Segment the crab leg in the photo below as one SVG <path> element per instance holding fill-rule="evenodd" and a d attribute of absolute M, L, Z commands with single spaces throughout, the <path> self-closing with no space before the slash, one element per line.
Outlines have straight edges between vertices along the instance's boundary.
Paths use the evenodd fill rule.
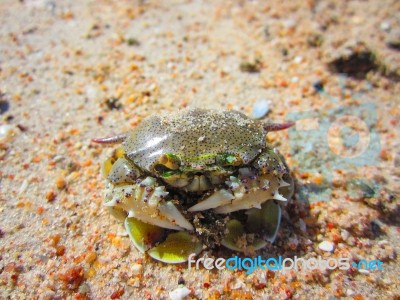
<path fill-rule="evenodd" d="M 159 186 L 154 178 L 148 177 L 142 181 L 134 184 L 114 185 L 109 181 L 105 197 L 106 201 L 105 206 L 121 209 L 128 213 L 128 218 L 133 217 L 143 222 L 164 228 L 176 230 L 193 230 L 193 226 L 188 222 L 171 201 L 166 201 L 165 199 L 168 194 L 164 186 Z"/>
<path fill-rule="evenodd" d="M 285 123 L 264 123 L 263 128 L 264 126 L 264 130 L 268 132 L 273 131 L 277 131 L 287 129 L 295 125 L 295 122 L 287 122 Z"/>
<path fill-rule="evenodd" d="M 122 143 L 126 138 L 127 137 L 126 134 L 120 134 L 114 136 L 103 138 L 93 138 L 92 141 L 96 143 L 105 144 L 111 144 Z"/>
<path fill-rule="evenodd" d="M 233 199 L 235 199 L 234 195 L 229 191 L 225 189 L 220 189 L 214 193 L 209 197 L 206 200 L 202 201 L 188 209 L 189 212 L 201 211 L 209 209 L 218 207 L 222 205 L 226 205 L 231 203 Z"/>

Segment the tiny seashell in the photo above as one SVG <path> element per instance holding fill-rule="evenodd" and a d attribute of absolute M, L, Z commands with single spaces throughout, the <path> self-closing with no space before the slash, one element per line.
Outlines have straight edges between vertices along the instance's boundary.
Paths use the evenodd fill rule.
<path fill-rule="evenodd" d="M 264 117 L 269 113 L 271 101 L 265 99 L 261 99 L 257 101 L 256 102 L 253 107 L 252 116 L 250 116 L 254 119 L 259 119 Z"/>
<path fill-rule="evenodd" d="M 319 246 L 318 246 L 320 250 L 327 252 L 333 252 L 334 248 L 334 244 L 331 242 L 328 241 L 324 241 L 320 243 Z"/>
<path fill-rule="evenodd" d="M 188 296 L 189 295 L 191 291 L 186 287 L 180 287 L 170 292 L 169 295 L 171 300 L 181 300 Z"/>

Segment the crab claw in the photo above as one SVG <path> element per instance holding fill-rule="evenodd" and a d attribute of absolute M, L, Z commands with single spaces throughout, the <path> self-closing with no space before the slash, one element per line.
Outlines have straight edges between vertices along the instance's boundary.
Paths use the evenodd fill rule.
<path fill-rule="evenodd" d="M 200 253 L 203 247 L 199 240 L 195 237 L 186 232 L 181 231 L 167 234 L 166 230 L 157 226 L 145 223 L 135 218 L 125 218 L 125 228 L 131 240 L 137 249 L 142 253 L 146 252 L 154 259 L 167 263 L 181 263 L 187 261 L 189 256 L 192 254 L 196 255 Z"/>
<path fill-rule="evenodd" d="M 148 177 L 139 183 L 122 185 L 114 185 L 109 182 L 106 191 L 105 202 L 105 206 L 121 209 L 127 212 L 129 218 L 133 217 L 143 222 L 164 228 L 176 230 L 193 230 L 193 227 L 179 211 L 171 201 L 165 201 L 165 199 L 168 194 L 166 191 L 164 186 L 159 186 L 154 178 Z"/>
<path fill-rule="evenodd" d="M 279 188 L 289 185 L 280 176 L 270 173 L 257 176 L 253 170 L 249 168 L 240 168 L 238 177 L 230 176 L 229 180 L 226 183 L 230 190 L 222 189 L 214 193 L 209 197 L 188 209 L 188 211 L 200 211 L 213 208 L 216 213 L 225 214 L 239 210 L 246 209 L 256 208 L 260 209 L 262 204 L 270 199 L 273 199 L 281 201 L 286 201 L 287 199 L 279 193 Z"/>
<path fill-rule="evenodd" d="M 188 257 L 192 254 L 198 255 L 202 250 L 202 245 L 200 241 L 194 236 L 186 232 L 180 231 L 181 232 L 170 233 L 165 241 L 161 243 L 157 246 L 149 250 L 148 253 L 151 257 L 157 260 L 167 263 L 182 263 L 188 260 Z"/>
<path fill-rule="evenodd" d="M 124 224 L 127 232 L 131 240 L 137 249 L 142 253 L 146 252 L 148 250 L 153 247 L 156 243 L 161 242 L 164 237 L 165 233 L 164 229 L 154 225 L 148 224 L 134 218 L 125 218 Z"/>

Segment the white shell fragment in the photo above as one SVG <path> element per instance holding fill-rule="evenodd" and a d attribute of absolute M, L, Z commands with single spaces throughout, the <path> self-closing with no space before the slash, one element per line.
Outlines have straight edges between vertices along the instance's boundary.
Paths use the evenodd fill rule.
<path fill-rule="evenodd" d="M 334 244 L 332 242 L 328 241 L 325 241 L 321 242 L 318 246 L 320 250 L 327 252 L 333 252 L 334 250 Z"/>
<path fill-rule="evenodd" d="M 1 125 L 0 128 L 0 142 L 6 142 L 10 141 L 10 140 L 14 134 L 14 127 L 11 125 Z"/>
<path fill-rule="evenodd" d="M 257 101 L 256 102 L 253 106 L 253 108 L 251 118 L 256 119 L 260 119 L 264 117 L 269 113 L 270 110 L 271 100 L 261 99 Z"/>
<path fill-rule="evenodd" d="M 170 299 L 173 300 L 181 300 L 188 296 L 188 294 L 189 296 L 191 291 L 186 287 L 180 287 L 170 292 L 169 293 Z"/>

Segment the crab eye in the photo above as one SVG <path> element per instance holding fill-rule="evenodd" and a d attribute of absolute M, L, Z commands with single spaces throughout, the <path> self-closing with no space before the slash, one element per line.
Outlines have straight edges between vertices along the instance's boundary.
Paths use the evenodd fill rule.
<path fill-rule="evenodd" d="M 175 172 L 168 170 L 166 171 L 161 172 L 161 177 L 165 178 L 169 178 L 175 175 Z"/>
<path fill-rule="evenodd" d="M 218 164 L 222 166 L 238 166 L 243 165 L 243 160 L 239 155 L 231 154 L 219 154 L 216 158 L 217 165 Z"/>
<path fill-rule="evenodd" d="M 178 170 L 177 171 L 169 170 L 165 170 L 160 172 L 160 175 L 163 181 L 174 187 L 182 188 L 183 187 L 189 184 L 193 177 L 191 174 L 184 173 Z"/>
<path fill-rule="evenodd" d="M 178 170 L 180 166 L 181 162 L 178 156 L 175 155 L 171 153 L 167 153 L 162 155 L 161 155 L 155 165 L 154 168 L 157 172 L 161 174 L 171 170 Z"/>

